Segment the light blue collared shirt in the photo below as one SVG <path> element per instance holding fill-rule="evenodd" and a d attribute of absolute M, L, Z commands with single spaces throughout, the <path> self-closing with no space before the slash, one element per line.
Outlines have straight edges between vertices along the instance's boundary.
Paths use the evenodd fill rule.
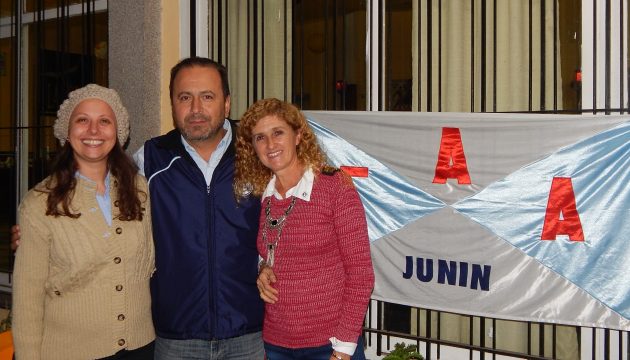
<path fill-rule="evenodd" d="M 100 209 L 103 215 L 105 220 L 109 226 L 112 226 L 112 212 L 110 190 L 110 173 L 108 170 L 105 180 L 105 190 L 102 196 L 96 191 L 96 199 Z M 81 174 L 77 171 L 75 175 L 86 181 L 96 184 L 97 183 Z"/>
<path fill-rule="evenodd" d="M 227 131 L 211 155 L 209 160 L 205 161 L 189 143 L 181 135 L 181 141 L 187 152 L 188 152 L 203 174 L 207 186 L 209 187 L 213 173 L 227 149 L 232 137 L 232 130 L 229 121 L 224 119 L 223 129 Z"/>
<path fill-rule="evenodd" d="M 214 151 L 211 155 L 210 159 L 206 162 L 197 152 L 185 139 L 182 135 L 181 140 L 185 149 L 190 155 L 202 173 L 204 177 L 207 186 L 209 187 L 212 176 L 220 160 L 226 152 L 232 137 L 232 129 L 229 120 L 225 119 L 224 121 L 223 128 L 226 132 Z M 144 176 L 144 147 L 142 146 L 133 156 L 135 162 L 139 169 L 139 173 Z"/>

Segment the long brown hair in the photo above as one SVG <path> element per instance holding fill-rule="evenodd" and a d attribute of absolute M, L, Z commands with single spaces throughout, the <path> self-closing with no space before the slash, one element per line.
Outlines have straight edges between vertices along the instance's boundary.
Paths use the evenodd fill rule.
<path fill-rule="evenodd" d="M 123 221 L 142 220 L 144 210 L 142 206 L 141 195 L 146 199 L 147 194 L 139 189 L 136 180 L 138 169 L 130 157 L 123 150 L 118 140 L 108 156 L 108 168 L 115 180 L 118 196 L 116 200 L 119 211 L 118 218 Z M 72 212 L 70 208 L 77 182 L 76 175 L 78 168 L 71 146 L 66 142 L 55 159 L 50 176 L 43 191 L 48 192 L 46 215 L 57 217 L 66 216 L 77 219 L 81 214 Z"/>

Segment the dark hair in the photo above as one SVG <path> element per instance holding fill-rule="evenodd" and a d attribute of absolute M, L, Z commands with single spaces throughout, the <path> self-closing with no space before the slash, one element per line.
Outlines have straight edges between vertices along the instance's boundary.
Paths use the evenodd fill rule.
<path fill-rule="evenodd" d="M 215 69 L 219 72 L 222 84 L 222 88 L 224 97 L 227 98 L 230 94 L 229 84 L 227 71 L 226 67 L 215 61 L 208 58 L 202 57 L 189 57 L 182 60 L 171 69 L 169 88 L 170 98 L 172 103 L 173 97 L 173 86 L 174 80 L 181 69 L 185 68 L 189 68 L 197 66 L 200 67 L 206 67 Z"/>
<path fill-rule="evenodd" d="M 48 193 L 46 215 L 57 217 L 62 216 L 67 216 L 71 218 L 79 218 L 81 213 L 71 213 L 70 206 L 77 183 L 75 174 L 78 169 L 71 146 L 67 141 L 58 154 L 52 167 L 51 175 L 44 187 Z M 141 203 L 140 194 L 143 194 L 146 200 L 146 193 L 139 190 L 136 181 L 137 167 L 130 157 L 123 151 L 118 141 L 108 156 L 108 167 L 116 182 L 118 195 L 116 201 L 119 212 L 118 218 L 123 221 L 142 220 L 144 209 Z"/>

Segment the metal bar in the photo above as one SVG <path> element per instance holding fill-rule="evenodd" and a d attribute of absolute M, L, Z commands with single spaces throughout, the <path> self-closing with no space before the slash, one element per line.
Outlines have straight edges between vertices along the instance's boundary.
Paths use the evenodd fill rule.
<path fill-rule="evenodd" d="M 486 73 L 487 49 L 486 51 L 487 43 L 486 39 L 487 35 L 486 0 L 481 0 L 481 46 L 480 50 L 481 54 L 481 77 L 480 81 L 481 90 L 480 99 L 481 103 L 480 112 L 486 112 Z"/>
<path fill-rule="evenodd" d="M 596 330 L 595 328 L 591 328 L 592 332 L 592 344 L 591 359 L 596 359 L 596 343 L 597 345 L 596 336 Z"/>
<path fill-rule="evenodd" d="M 22 16 L 23 0 L 14 0 L 13 14 L 15 19 L 12 23 L 12 49 L 13 55 L 12 68 L 12 87 L 15 101 L 12 105 L 11 111 L 15 122 L 14 125 L 23 126 L 25 122 L 23 118 L 22 101 L 23 103 L 22 88 L 22 67 L 18 64 L 22 64 L 22 53 L 20 46 L 22 39 Z M 29 179 L 22 179 L 21 175 L 23 172 L 22 161 L 16 161 L 16 168 L 14 180 L 15 188 L 14 208 L 17 209 L 21 199 L 20 183 L 24 183 Z M 23 131 L 19 131 L 17 127 L 15 130 L 15 146 L 14 150 L 16 159 L 17 160 L 18 155 L 23 156 L 20 150 L 26 140 L 27 136 L 25 136 Z M 16 221 L 15 214 L 11 221 Z"/>
<path fill-rule="evenodd" d="M 610 358 L 610 329 L 605 329 L 604 332 L 604 360 L 609 360 Z"/>
<path fill-rule="evenodd" d="M 606 0 L 606 11 L 605 34 L 606 38 L 605 49 L 605 100 L 605 108 L 610 110 L 611 104 L 611 84 L 610 80 L 611 72 L 611 18 L 611 2 Z M 606 114 L 610 114 L 609 110 Z"/>
<path fill-rule="evenodd" d="M 91 30 L 92 34 L 91 39 L 91 44 L 90 48 L 92 53 L 96 46 L 96 39 L 97 41 L 96 32 L 96 7 L 95 0 L 91 0 L 92 2 L 92 10 L 91 15 L 92 23 Z M 90 56 L 89 58 L 91 62 L 92 70 L 92 78 L 96 78 L 97 71 L 96 64 L 96 59 L 94 56 Z M 105 85 L 109 86 L 108 77 L 103 81 L 105 81 Z M 109 40 L 106 34 L 106 40 L 109 41 Z"/>
<path fill-rule="evenodd" d="M 533 93 L 532 95 L 533 79 L 533 38 L 532 40 L 533 34 L 532 27 L 533 7 L 532 0 L 529 0 L 529 7 L 528 14 L 529 12 L 528 25 L 528 35 L 529 33 L 528 39 L 529 43 L 528 44 L 529 49 L 528 68 L 529 73 L 528 76 L 529 91 L 528 92 L 528 110 L 532 112 L 532 101 Z"/>
<path fill-rule="evenodd" d="M 578 350 L 581 351 L 582 341 L 582 333 L 580 328 L 578 327 L 576 327 L 577 339 Z"/>
<path fill-rule="evenodd" d="M 209 11 L 208 27 L 212 38 L 209 39 L 211 46 L 208 50 L 208 57 L 214 60 L 215 56 L 215 39 L 214 39 L 216 31 L 215 26 L 214 28 L 215 23 L 214 22 L 216 17 L 215 11 L 214 0 L 208 0 L 208 6 L 210 10 Z"/>
<path fill-rule="evenodd" d="M 420 309 L 416 309 L 416 322 L 417 326 L 416 331 L 416 337 L 417 335 L 416 343 L 417 351 L 420 352 L 420 348 L 421 342 L 420 343 L 421 329 L 421 311 Z"/>
<path fill-rule="evenodd" d="M 189 24 L 190 48 L 190 56 L 195 58 L 196 54 L 196 25 L 197 27 L 196 20 L 196 0 L 190 0 L 189 3 L 190 12 L 189 16 L 190 26 Z"/>
<path fill-rule="evenodd" d="M 223 12 L 223 0 L 218 0 L 217 3 L 217 46 L 216 44 L 217 52 L 216 57 L 218 61 L 224 65 L 227 65 L 223 56 L 223 21 L 224 17 Z"/>
<path fill-rule="evenodd" d="M 471 93 L 471 112 L 475 112 L 475 50 L 474 52 L 475 46 L 474 36 L 475 34 L 475 0 L 471 0 L 471 28 L 470 32 L 471 38 L 471 87 L 470 91 Z"/>
<path fill-rule="evenodd" d="M 597 108 L 597 73 L 598 75 L 597 66 L 597 37 L 598 39 L 597 32 L 597 1 L 593 1 L 593 52 L 592 50 L 593 56 L 593 108 Z"/>
<path fill-rule="evenodd" d="M 552 324 L 552 358 L 556 359 L 557 357 L 556 344 L 557 346 L 557 326 L 556 324 Z M 556 110 L 558 109 L 553 109 Z"/>
<path fill-rule="evenodd" d="M 496 320 L 494 317 L 492 320 L 492 347 L 493 351 L 492 356 L 493 354 L 493 359 L 496 359 L 496 352 L 495 354 L 496 349 L 497 335 L 497 329 Z"/>
<path fill-rule="evenodd" d="M 432 0 L 427 0 L 427 111 L 430 112 L 432 111 L 432 66 L 433 50 L 432 31 L 433 27 L 432 14 Z"/>
<path fill-rule="evenodd" d="M 44 52 L 44 48 L 43 23 L 45 20 L 45 12 L 43 0 L 39 0 L 38 3 L 36 27 L 37 47 L 37 51 L 36 80 L 35 84 L 37 91 L 36 106 L 33 118 L 35 126 L 41 126 L 41 111 L 43 108 L 43 89 L 41 76 L 43 67 L 42 63 Z M 39 160 L 38 151 L 33 151 L 33 175 L 36 180 L 40 179 L 39 168 Z M 39 144 L 41 144 L 41 131 L 36 131 L 33 137 L 35 148 L 38 148 Z M 29 177 L 29 184 L 31 179 Z"/>
<path fill-rule="evenodd" d="M 626 76 L 621 78 L 626 79 L 626 84 L 627 88 L 626 95 L 629 98 L 628 101 L 622 101 L 620 104 L 620 108 L 625 108 L 627 113 L 630 112 L 630 79 L 628 79 L 628 72 L 626 67 Z M 627 37 L 624 45 L 623 41 L 621 47 L 622 51 L 622 58 L 623 56 L 623 49 L 626 49 L 626 57 L 625 61 L 620 61 L 620 66 L 624 67 L 624 63 L 629 60 L 628 57 L 630 49 L 628 43 L 630 39 Z M 622 33 L 624 30 L 624 23 L 623 19 L 624 15 L 624 11 L 620 11 L 621 20 L 621 24 L 620 29 Z M 630 15 L 626 14 L 626 23 L 625 26 L 628 27 L 627 23 L 630 19 Z M 628 357 L 630 359 L 630 346 L 627 346 L 629 352 Z M 624 3 L 625 0 L 620 0 L 621 3 Z M 626 13 L 630 10 L 625 10 L 625 14 Z M 628 343 L 630 344 L 630 340 Z M 623 88 L 623 81 L 622 86 Z"/>
<path fill-rule="evenodd" d="M 383 322 L 382 317 L 383 313 L 382 308 L 384 306 L 384 302 L 378 300 L 377 305 L 377 347 L 376 352 L 379 357 L 382 353 L 382 335 L 381 331 L 383 328 Z"/>
<path fill-rule="evenodd" d="M 378 14 L 379 20 L 377 24 L 378 28 L 378 35 L 379 33 L 378 39 L 384 39 L 383 34 L 383 27 L 379 25 L 383 23 L 384 15 L 384 9 L 383 0 L 379 0 L 379 12 Z M 378 76 L 378 105 L 377 109 L 381 111 L 384 110 L 383 102 L 384 86 L 382 76 Z M 384 61 L 382 56 L 384 52 L 383 49 L 384 45 L 384 41 L 379 41 L 379 46 L 377 55 L 379 59 L 379 63 L 385 62 Z"/>
<path fill-rule="evenodd" d="M 440 340 L 441 340 L 441 316 L 442 312 L 438 312 L 437 315 L 437 339 Z M 441 357 L 441 351 L 440 344 L 438 341 L 437 346 L 437 359 L 440 359 Z"/>
<path fill-rule="evenodd" d="M 364 335 L 365 333 L 366 335 L 365 329 L 367 329 L 371 326 L 372 322 L 373 306 L 373 301 L 370 300 L 368 303 L 368 307 L 367 314 L 368 314 L 367 323 L 368 327 L 364 329 Z M 367 346 L 370 347 L 372 346 L 372 336 L 365 336 Z"/>
<path fill-rule="evenodd" d="M 418 40 L 417 51 L 417 58 L 418 66 L 417 68 L 418 78 L 417 89 L 418 87 L 417 95 L 418 111 L 422 111 L 422 49 L 422 7 L 421 0 L 417 2 L 418 14 L 418 25 L 417 36 Z"/>
<path fill-rule="evenodd" d="M 245 96 L 246 102 L 248 105 L 251 101 L 250 95 L 252 94 L 250 87 L 250 72 L 254 71 L 257 62 L 256 55 L 257 55 L 255 49 L 252 57 L 250 53 L 250 49 L 255 48 L 256 37 L 254 35 L 252 40 L 250 25 L 251 23 L 250 19 L 252 19 L 251 12 L 251 0 L 247 0 L 246 5 L 246 11 L 247 15 L 246 22 L 246 54 L 247 52 L 246 61 L 246 94 Z M 255 15 L 254 17 L 254 24 L 255 22 Z M 253 41 L 254 45 L 251 45 Z"/>
<path fill-rule="evenodd" d="M 248 27 L 250 26 L 251 22 L 249 19 L 253 19 L 253 33 L 251 42 L 252 46 L 251 48 L 248 48 L 248 54 L 251 49 L 253 59 L 252 64 L 252 92 L 252 98 L 248 105 L 252 103 L 258 99 L 258 73 L 259 61 L 262 61 L 262 56 L 259 57 L 258 50 L 259 52 L 258 44 L 259 40 L 258 27 L 258 9 L 257 7 L 258 1 L 254 0 L 251 8 L 252 18 L 248 17 Z M 249 79 L 248 81 L 248 89 L 249 87 Z M 248 79 L 249 77 L 249 70 L 248 72 Z M 249 37 L 249 31 L 248 34 Z"/>
<path fill-rule="evenodd" d="M 427 313 L 426 322 L 427 320 L 426 333 L 427 342 L 426 349 L 426 357 L 427 359 L 431 359 L 431 346 L 432 340 L 431 342 L 432 334 L 432 311 L 427 309 Z"/>
<path fill-rule="evenodd" d="M 514 357 L 521 359 L 534 360 L 553 360 L 550 358 L 541 356 L 529 355 L 525 355 L 521 353 L 511 351 L 501 350 L 496 350 L 496 354 L 499 355 Z M 407 339 L 412 340 L 416 340 L 416 338 L 408 333 L 404 333 L 390 332 L 382 330 L 369 329 L 365 332 L 388 337 L 393 336 L 397 338 Z M 482 348 L 468 346 L 461 343 L 450 341 L 444 340 L 439 341 L 442 346 L 447 346 L 470 350 L 471 351 L 478 351 Z M 483 351 L 490 352 L 491 348 L 485 348 Z M 434 339 L 430 342 L 437 343 L 438 341 Z M 382 349 L 381 352 L 376 354 L 379 356 L 383 355 L 382 354 Z M 426 337 L 422 337 L 421 340 L 426 340 Z M 427 356 L 425 359 L 429 359 Z"/>
<path fill-rule="evenodd" d="M 557 1 L 554 0 L 553 3 L 553 101 L 554 105 L 553 109 L 558 111 L 558 92 L 557 85 L 558 69 L 557 64 L 558 50 L 557 30 L 558 26 L 558 14 Z"/>
<path fill-rule="evenodd" d="M 623 359 L 623 340 L 622 331 L 618 331 L 618 352 L 620 360 L 622 357 Z"/>
<path fill-rule="evenodd" d="M 304 34 L 304 9 L 302 5 L 300 8 L 300 68 L 300 108 L 304 109 L 304 77 L 304 39 L 305 41 Z M 325 35 L 324 46 L 326 52 L 326 37 Z M 298 3 L 301 4 L 303 3 Z"/>
<path fill-rule="evenodd" d="M 329 9 L 330 5 L 328 0 L 325 0 L 324 13 L 324 33 L 325 43 L 324 70 L 324 82 L 323 80 L 324 87 L 324 109 L 329 110 L 328 103 L 328 87 L 330 83 L 328 64 L 329 66 L 328 46 L 327 42 L 330 35 L 328 31 L 329 13 Z M 332 23 L 332 60 L 333 84 L 336 79 L 336 68 L 334 59 L 336 59 L 336 14 L 334 15 Z M 337 104 L 336 93 L 333 99 L 333 109 L 336 109 Z M 336 11 L 336 0 L 333 0 L 333 5 Z"/>
<path fill-rule="evenodd" d="M 544 332 L 545 334 L 545 328 L 543 323 L 537 323 L 539 330 L 539 346 L 538 355 L 543 356 L 544 356 L 545 352 L 545 347 L 544 349 L 545 342 Z"/>
<path fill-rule="evenodd" d="M 497 112 L 497 0 L 494 0 L 493 7 L 493 112 Z"/>
<path fill-rule="evenodd" d="M 347 85 L 346 78 L 346 20 L 346 16 L 345 1 L 341 1 L 342 9 L 341 13 L 342 15 L 342 52 L 341 56 L 342 62 L 342 79 L 344 85 L 342 89 L 342 110 L 347 110 L 346 97 Z M 355 108 L 351 110 L 356 110 Z"/>
<path fill-rule="evenodd" d="M 620 114 L 623 114 L 624 102 L 624 93 L 623 82 L 629 80 L 624 73 L 626 72 L 625 66 L 623 66 L 624 61 L 623 52 L 624 47 L 623 44 L 624 39 L 623 28 L 623 16 L 624 12 L 623 5 L 624 0 L 619 0 L 619 77 L 620 81 L 619 88 L 619 106 L 621 109 Z M 621 354 L 621 351 L 618 352 Z"/>
<path fill-rule="evenodd" d="M 439 0 L 438 7 L 438 112 L 442 112 L 442 0 Z"/>
<path fill-rule="evenodd" d="M 264 24 L 265 20 L 264 7 L 265 2 L 260 0 L 260 25 L 255 27 L 256 31 L 260 28 L 261 35 L 260 36 L 261 40 L 259 49 L 260 53 L 260 75 L 256 74 L 254 81 L 258 82 L 260 78 L 260 97 L 256 97 L 255 100 L 261 99 L 265 99 L 265 90 L 264 81 L 266 76 L 265 75 L 265 28 Z M 257 0 L 255 1 L 257 10 L 259 1 Z M 255 90 L 259 87 L 255 86 Z"/>
<path fill-rule="evenodd" d="M 225 64 L 223 65 L 228 66 L 229 64 L 229 51 L 230 45 L 229 36 L 230 32 L 229 21 L 229 7 L 228 5 L 230 2 L 226 0 L 225 3 L 225 53 L 224 51 Z"/>
<path fill-rule="evenodd" d="M 540 42 L 541 40 L 540 49 L 541 54 L 540 57 L 540 110 L 546 110 L 546 46 L 545 48 L 546 40 L 546 11 L 545 0 L 541 0 L 540 3 Z"/>
<path fill-rule="evenodd" d="M 56 31 L 54 60 L 54 64 L 52 65 L 54 72 L 58 72 L 62 67 L 62 63 L 63 49 L 65 44 L 63 34 L 64 17 L 63 10 L 63 1 L 57 0 L 55 10 L 56 14 L 54 19 Z M 85 52 L 86 41 L 85 26 L 84 7 L 82 2 L 82 14 L 81 19 L 82 23 L 81 40 L 82 53 Z M 81 76 L 83 73 L 83 60 L 79 64 Z M 38 146 L 35 148 L 37 154 L 40 150 Z M 61 81 L 65 82 L 65 78 Z M 59 82 L 56 86 L 60 86 Z M 80 81 L 83 81 L 82 77 Z"/>
<path fill-rule="evenodd" d="M 474 325 L 474 318 L 471 316 L 469 316 L 469 346 L 470 344 L 469 353 L 469 360 L 472 360 L 473 358 L 473 353 L 474 335 L 473 337 L 474 331 L 473 333 Z"/>
<path fill-rule="evenodd" d="M 283 85 L 284 91 L 284 100 L 291 102 L 294 100 L 288 98 L 288 88 L 287 84 L 288 80 L 288 46 L 289 48 L 288 39 L 288 18 L 287 13 L 288 15 L 287 2 L 290 0 L 284 0 L 283 8 L 284 12 L 283 14 L 284 18 L 284 30 L 283 34 L 284 52 L 284 69 L 283 67 L 284 79 Z"/>
<path fill-rule="evenodd" d="M 479 338 L 480 346 L 483 350 L 480 350 L 480 359 L 484 359 L 485 357 L 485 353 L 483 349 L 484 347 L 485 349 L 485 317 L 480 317 L 480 325 Z"/>
<path fill-rule="evenodd" d="M 383 63 L 385 67 L 385 73 L 386 85 L 390 84 L 392 80 L 392 74 L 391 61 L 387 60 L 391 58 L 392 28 L 391 30 L 392 17 L 390 12 L 387 7 L 386 2 L 384 12 L 386 20 L 385 23 L 386 27 L 385 34 L 385 55 L 383 58 Z M 389 86 L 386 86 L 384 91 L 387 95 L 388 100 L 391 98 L 390 90 L 391 90 Z M 391 102 L 387 101 L 383 110 L 392 110 L 390 107 L 390 103 Z"/>
<path fill-rule="evenodd" d="M 529 320 L 527 323 L 527 354 L 530 355 L 532 354 L 532 324 Z"/>
<path fill-rule="evenodd" d="M 96 25 L 95 0 L 91 0 L 92 4 L 90 15 L 91 26 L 89 27 L 91 34 L 90 39 L 90 43 L 88 55 L 93 54 L 93 50 L 96 46 Z M 91 79 L 96 79 L 96 62 L 94 56 L 87 56 L 90 62 L 91 68 Z M 105 79 L 105 85 L 109 85 L 107 79 Z"/>

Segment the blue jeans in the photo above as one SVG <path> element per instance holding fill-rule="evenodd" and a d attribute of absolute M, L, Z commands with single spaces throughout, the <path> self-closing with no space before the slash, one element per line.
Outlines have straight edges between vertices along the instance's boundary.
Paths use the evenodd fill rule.
<path fill-rule="evenodd" d="M 257 332 L 233 338 L 218 340 L 205 340 L 195 339 L 185 340 L 169 339 L 157 337 L 155 343 L 155 360 L 264 360 L 264 351 L 261 332 Z"/>
<path fill-rule="evenodd" d="M 331 343 L 320 347 L 301 348 L 293 349 L 276 346 L 265 342 L 264 345 L 267 357 L 267 360 L 329 360 L 330 357 L 333 351 Z M 351 358 L 353 360 L 365 360 L 363 340 L 363 336 L 359 336 L 357 347 L 354 354 Z"/>

